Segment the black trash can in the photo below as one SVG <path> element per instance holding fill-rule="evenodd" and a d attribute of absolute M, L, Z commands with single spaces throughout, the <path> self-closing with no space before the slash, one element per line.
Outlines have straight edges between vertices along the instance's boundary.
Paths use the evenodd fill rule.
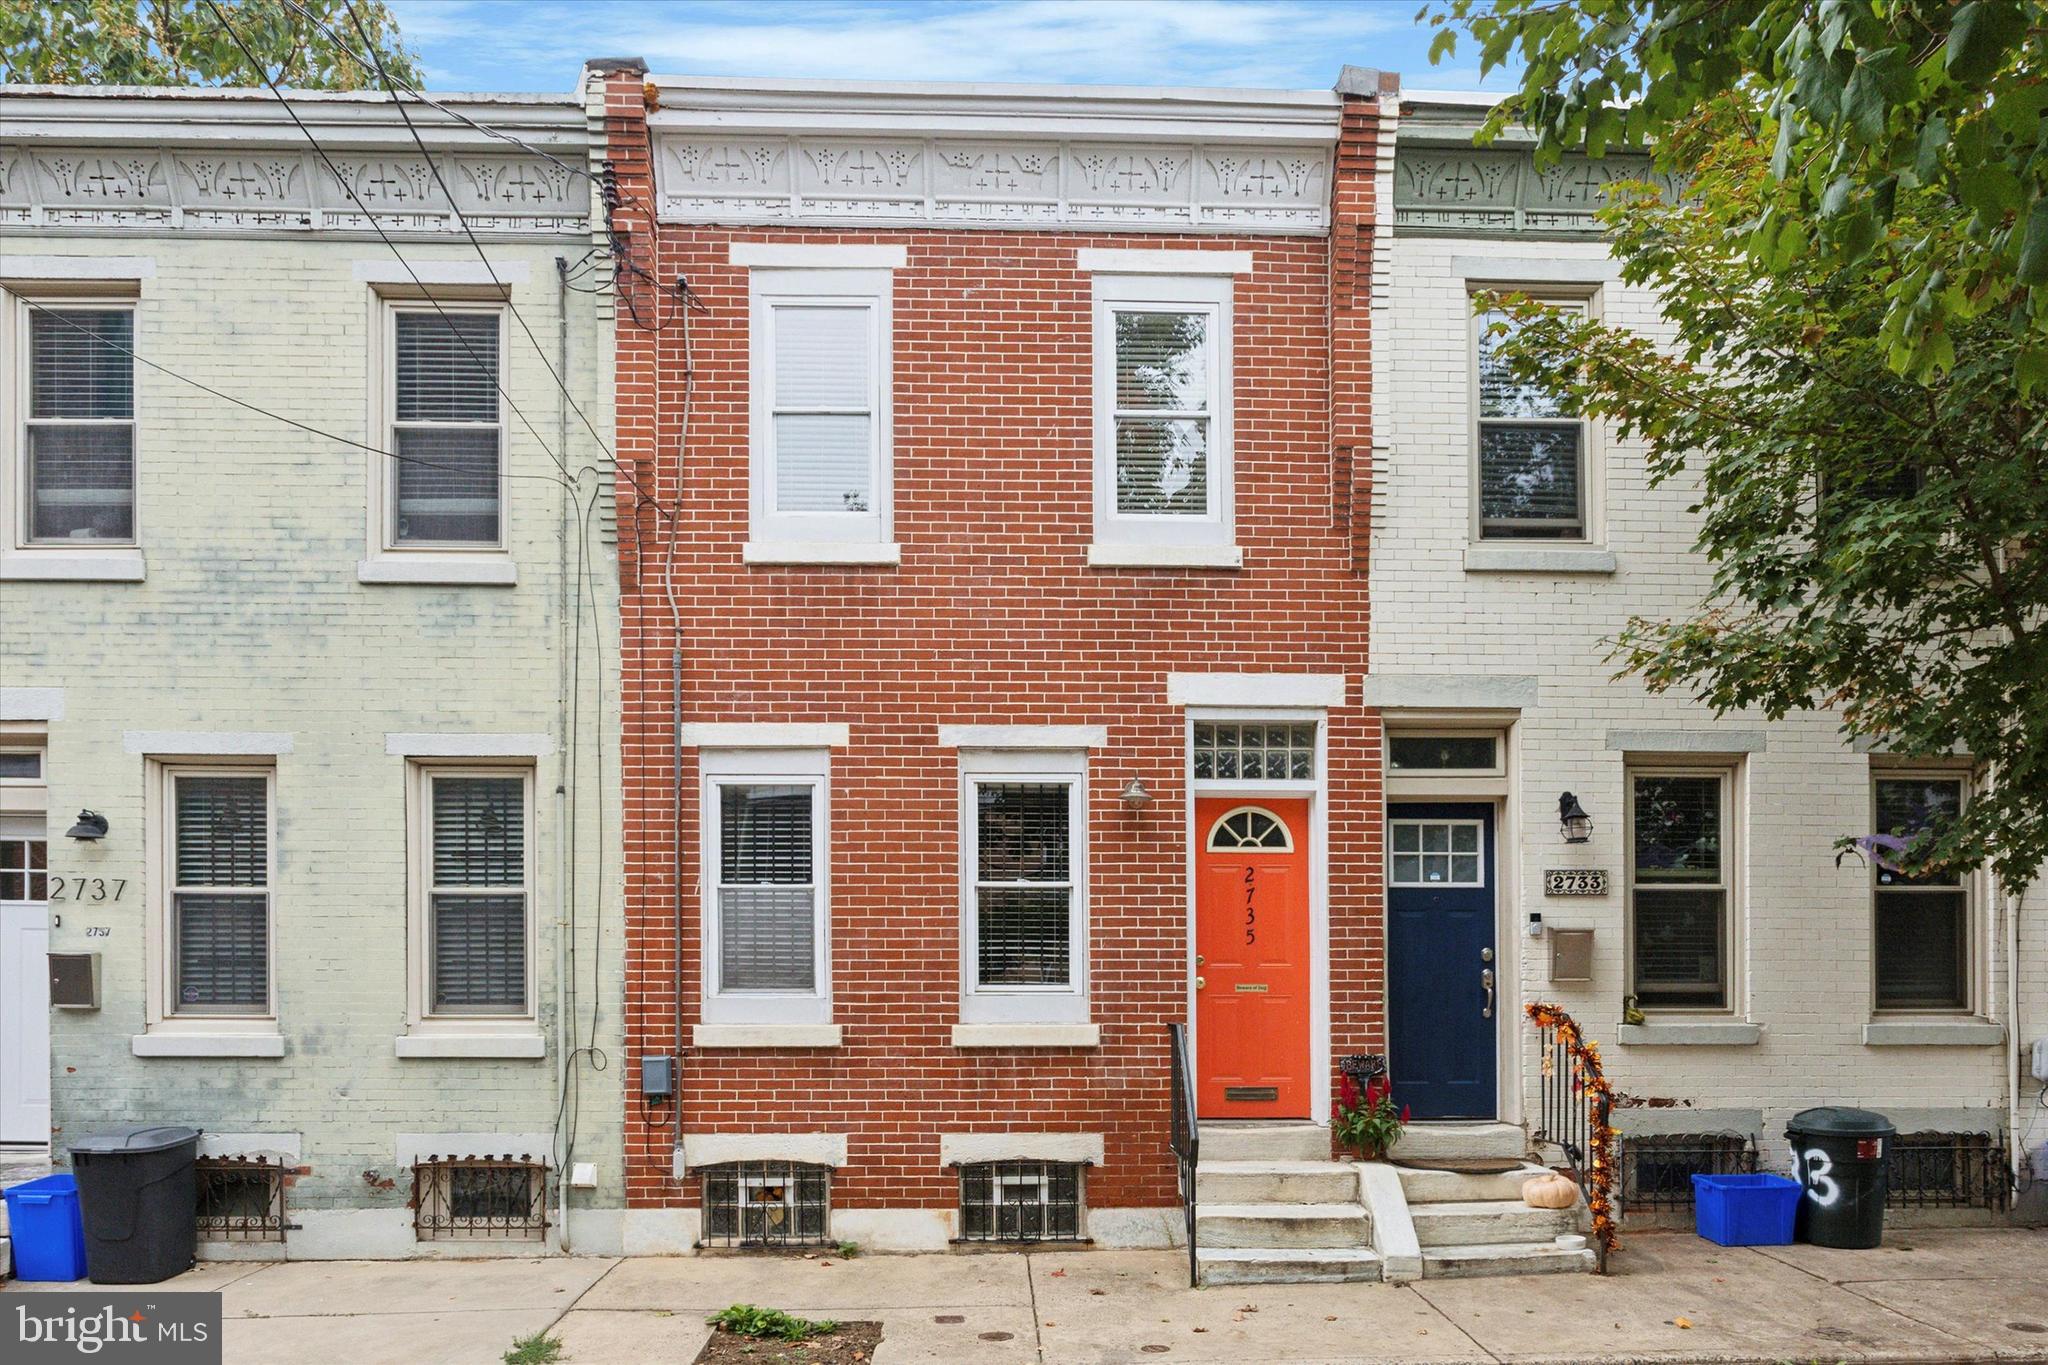
<path fill-rule="evenodd" d="M 185 1126 L 137 1125 L 104 1131 L 69 1144 L 85 1236 L 88 1279 L 97 1284 L 141 1284 L 161 1282 L 190 1268 L 195 1261 L 197 1185 L 194 1167 L 199 1130 Z"/>
<path fill-rule="evenodd" d="M 1820 1107 L 1800 1112 L 1785 1129 L 1803 1191 L 1797 1210 L 1795 1239 L 1821 1246 L 1849 1249 L 1870 1249 L 1881 1245 L 1887 1190 L 1887 1166 L 1894 1125 L 1882 1115 L 1854 1108 Z"/>

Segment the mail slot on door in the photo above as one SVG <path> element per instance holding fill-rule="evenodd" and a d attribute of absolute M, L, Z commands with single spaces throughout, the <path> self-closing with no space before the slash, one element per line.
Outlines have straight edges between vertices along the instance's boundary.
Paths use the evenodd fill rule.
<path fill-rule="evenodd" d="M 1593 931 L 1589 929 L 1553 929 L 1548 934 L 1551 950 L 1550 981 L 1555 982 L 1590 982 L 1592 978 L 1592 959 Z"/>

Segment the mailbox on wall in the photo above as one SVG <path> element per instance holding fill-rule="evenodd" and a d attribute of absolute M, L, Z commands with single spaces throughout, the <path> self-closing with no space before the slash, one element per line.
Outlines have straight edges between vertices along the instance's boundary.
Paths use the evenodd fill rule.
<path fill-rule="evenodd" d="M 1552 928 L 1548 935 L 1551 949 L 1550 980 L 1554 983 L 1589 983 L 1592 979 L 1592 951 L 1594 930 L 1588 929 L 1566 929 Z"/>
<path fill-rule="evenodd" d="M 100 958 L 97 952 L 50 952 L 48 956 L 50 996 L 50 1006 L 57 1009 L 94 1010 L 100 1009 Z"/>

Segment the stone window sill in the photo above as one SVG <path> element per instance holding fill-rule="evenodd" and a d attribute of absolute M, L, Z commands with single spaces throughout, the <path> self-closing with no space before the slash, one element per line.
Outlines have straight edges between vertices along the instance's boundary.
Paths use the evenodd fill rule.
<path fill-rule="evenodd" d="M 952 1029 L 952 1043 L 956 1048 L 969 1049 L 1043 1048 L 1092 1048 L 1100 1046 L 1100 1028 L 1097 1024 L 955 1024 Z"/>
<path fill-rule="evenodd" d="M 272 1058 L 284 1056 L 284 1040 L 279 1033 L 208 1033 L 169 1031 L 148 1033 L 131 1036 L 131 1053 L 138 1057 L 227 1058 L 231 1057 Z"/>
<path fill-rule="evenodd" d="M 1088 546 L 1089 567 L 1104 568 L 1138 567 L 1242 569 L 1244 551 L 1237 545 L 1184 546 L 1110 543 L 1097 542 Z"/>
<path fill-rule="evenodd" d="M 1654 1022 L 1640 1025 L 1622 1024 L 1618 1026 L 1618 1042 L 1625 1046 L 1753 1046 L 1761 1042 L 1763 1026 L 1740 1020 L 1720 1021 L 1686 1021 Z"/>
<path fill-rule="evenodd" d="M 1865 1046 L 1882 1047 L 1932 1046 L 1937 1047 L 1982 1047 L 2003 1044 L 2006 1036 L 2004 1024 L 1982 1019 L 1953 1019 L 1949 1020 L 1892 1020 L 1872 1021 L 1864 1025 L 1862 1040 Z"/>
<path fill-rule="evenodd" d="M 368 584 L 428 585 L 433 586 L 515 586 L 518 580 L 516 563 L 507 556 L 466 554 L 429 555 L 421 554 L 386 554 L 360 561 L 357 567 L 358 581 Z"/>
<path fill-rule="evenodd" d="M 1555 547 L 1486 544 L 1467 546 L 1463 565 L 1467 573 L 1506 573 L 1610 575 L 1617 571 L 1617 559 L 1612 551 L 1586 546 Z"/>
<path fill-rule="evenodd" d="M 743 547 L 743 561 L 748 564 L 771 565 L 896 565 L 901 563 L 901 546 L 897 543 L 748 541 Z"/>
<path fill-rule="evenodd" d="M 136 582 L 145 580 L 146 568 L 142 550 L 136 546 L 89 551 L 68 549 L 32 549 L 0 552 L 0 579 L 13 580 Z"/>
<path fill-rule="evenodd" d="M 835 1048 L 842 1046 L 843 1030 L 838 1024 L 699 1024 L 692 1029 L 692 1046 L 702 1049 L 790 1049 Z"/>
<path fill-rule="evenodd" d="M 396 1057 L 405 1058 L 531 1059 L 545 1056 L 545 1039 L 538 1033 L 506 1033 L 477 1034 L 427 1033 L 400 1035 L 394 1039 Z"/>

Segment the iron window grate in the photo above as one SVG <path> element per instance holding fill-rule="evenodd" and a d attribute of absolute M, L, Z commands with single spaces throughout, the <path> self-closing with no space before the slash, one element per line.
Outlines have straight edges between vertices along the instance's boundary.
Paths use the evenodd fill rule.
<path fill-rule="evenodd" d="M 1752 1139 L 1739 1133 L 1647 1135 L 1623 1138 L 1620 1162 L 1623 1175 L 1622 1208 L 1642 1211 L 1688 1209 L 1694 1206 L 1692 1175 L 1748 1173 L 1757 1170 L 1757 1152 Z"/>
<path fill-rule="evenodd" d="M 825 1245 L 828 1239 L 831 1169 L 825 1166 L 786 1162 L 739 1162 L 708 1166 L 702 1172 L 703 1231 L 702 1246 L 761 1248 Z"/>
<path fill-rule="evenodd" d="M 2008 1207 L 2013 1181 L 2002 1135 L 1955 1132 L 1918 1132 L 1898 1135 L 1889 1142 L 1887 1156 L 1887 1206 L 1893 1208 L 1946 1208 L 2003 1210 Z"/>
<path fill-rule="evenodd" d="M 542 1240 L 548 1227 L 545 1166 L 540 1162 L 506 1159 L 428 1160 L 415 1165 L 413 1201 L 415 1233 L 419 1240 Z"/>
<path fill-rule="evenodd" d="M 197 1193 L 196 1233 L 201 1241 L 283 1243 L 287 1227 L 284 1205 L 284 1172 L 281 1163 L 266 1158 L 202 1157 L 195 1162 Z"/>
<path fill-rule="evenodd" d="M 960 1241 L 1028 1243 L 1081 1240 L 1082 1167 L 1077 1163 L 1017 1161 L 967 1164 L 960 1167 Z"/>

